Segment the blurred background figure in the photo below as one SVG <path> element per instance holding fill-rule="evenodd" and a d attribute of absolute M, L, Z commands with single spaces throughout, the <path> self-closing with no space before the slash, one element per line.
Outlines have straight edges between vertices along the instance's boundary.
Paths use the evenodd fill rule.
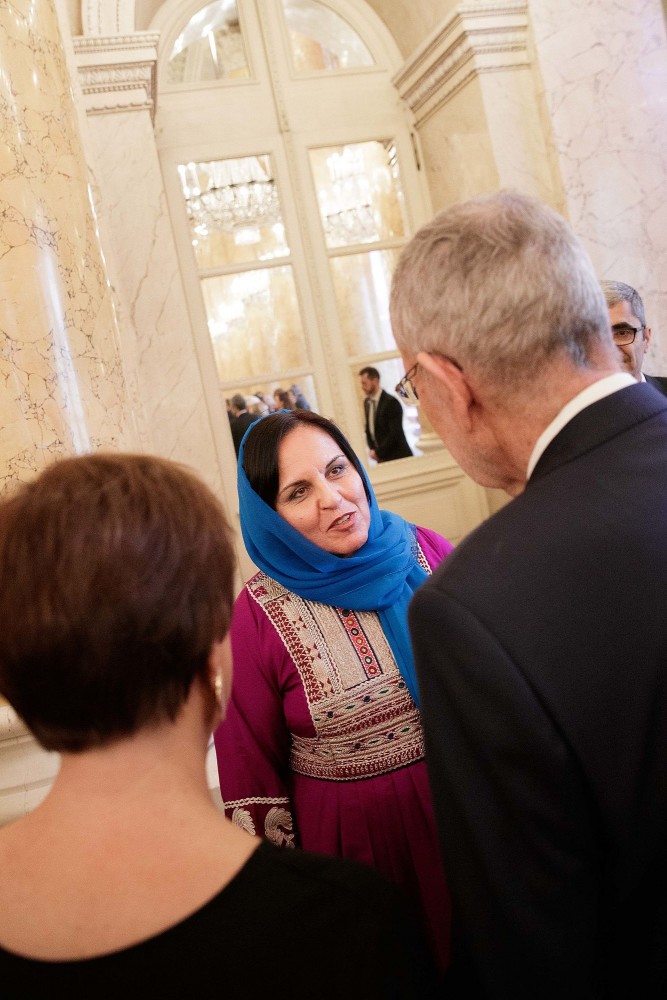
<path fill-rule="evenodd" d="M 403 428 L 403 407 L 397 398 L 388 393 L 381 387 L 379 370 L 371 366 L 367 366 L 359 371 L 361 388 L 364 393 L 365 433 L 370 457 L 380 463 L 411 456 L 413 453 L 407 441 Z"/>
<path fill-rule="evenodd" d="M 290 388 L 290 390 L 294 399 L 296 408 L 306 410 L 310 410 L 311 408 L 305 397 L 297 384 L 293 384 Z"/>
<path fill-rule="evenodd" d="M 260 570 L 246 585 L 236 601 L 232 631 L 235 666 L 233 695 L 227 717 L 216 733 L 221 792 L 228 816 L 245 829 L 283 845 L 351 858 L 376 867 L 408 892 L 427 930 L 441 968 L 447 965 L 449 944 L 449 905 L 428 784 L 406 614 L 409 598 L 453 547 L 444 538 L 379 508 L 360 461 L 336 425 L 312 411 L 296 410 L 267 416 L 248 429 L 239 458 L 239 496 L 241 528 L 249 556 Z"/>
<path fill-rule="evenodd" d="M 294 395 L 291 390 L 287 390 L 279 388 L 274 391 L 275 408 L 278 410 L 283 409 L 289 410 L 292 409 L 296 409 L 296 401 Z"/>
<path fill-rule="evenodd" d="M 45 748 L 61 753 L 61 767 L 49 795 L 36 809 L 1 829 L 0 981 L 3 996 L 127 996 L 204 997 L 219 978 L 222 953 L 226 988 L 237 996 L 275 995 L 277 977 L 285 980 L 290 997 L 411 997 L 432 996 L 433 972 L 397 891 L 366 867 L 279 849 L 247 835 L 217 809 L 207 786 L 205 761 L 211 731 L 223 718 L 231 683 L 230 626 L 235 562 L 230 531 L 216 497 L 193 474 L 174 463 L 143 455 L 96 454 L 57 462 L 0 506 L 0 689 Z M 331 962 L 332 954 L 345 955 L 345 962 Z"/>
<path fill-rule="evenodd" d="M 249 413 L 255 417 L 264 416 L 269 412 L 269 408 L 262 398 L 257 395 L 253 395 L 246 397 L 246 407 Z"/>
<path fill-rule="evenodd" d="M 257 419 L 259 415 L 248 411 L 246 403 L 246 398 L 240 394 L 236 394 L 231 398 L 230 405 L 230 411 L 232 415 L 230 422 L 232 435 L 235 451 L 238 457 L 240 444 L 244 434 L 248 427 Z"/>
<path fill-rule="evenodd" d="M 258 398 L 265 404 L 267 408 L 267 412 L 273 412 L 275 408 L 275 404 L 273 398 L 260 391 L 256 391 L 254 395 Z"/>

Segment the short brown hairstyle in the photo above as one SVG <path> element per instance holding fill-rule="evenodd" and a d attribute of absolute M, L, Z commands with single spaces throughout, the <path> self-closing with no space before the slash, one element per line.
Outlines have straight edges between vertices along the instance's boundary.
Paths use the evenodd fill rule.
<path fill-rule="evenodd" d="M 235 561 L 231 531 L 217 498 L 191 471 L 171 461 L 145 455 L 100 453 L 58 461 L 0 504 L 0 689 L 46 750 L 77 751 L 110 743 L 147 725 L 176 718 L 196 676 L 206 678 L 211 644 L 224 638 L 230 626 Z"/>

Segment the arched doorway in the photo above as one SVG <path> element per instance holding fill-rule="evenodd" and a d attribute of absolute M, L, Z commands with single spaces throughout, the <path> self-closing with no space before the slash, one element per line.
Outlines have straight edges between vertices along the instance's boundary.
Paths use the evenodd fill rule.
<path fill-rule="evenodd" d="M 361 456 L 367 456 L 358 370 L 369 363 L 380 370 L 384 387 L 391 391 L 403 372 L 388 318 L 389 282 L 398 250 L 427 213 L 427 203 L 408 119 L 390 79 L 402 61 L 392 39 L 367 5 L 349 0 L 220 0 L 207 4 L 176 0 L 163 5 L 152 26 L 161 30 L 157 142 L 202 370 L 214 419 L 224 421 L 224 401 L 236 393 L 273 395 L 274 389 L 298 385 L 311 406 L 334 418 L 346 431 Z M 418 454 L 419 427 L 416 412 L 406 406 L 404 424 Z"/>

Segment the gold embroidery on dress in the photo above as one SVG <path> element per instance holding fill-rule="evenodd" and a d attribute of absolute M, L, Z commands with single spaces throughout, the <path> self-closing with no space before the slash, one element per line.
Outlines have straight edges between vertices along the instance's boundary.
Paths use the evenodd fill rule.
<path fill-rule="evenodd" d="M 351 780 L 383 774 L 422 759 L 424 755 L 423 736 L 418 712 L 400 673 L 376 612 L 347 610 L 302 599 L 260 571 L 247 585 L 250 595 L 267 614 L 296 666 L 303 685 L 316 735 L 307 739 L 293 734 L 289 766 L 295 772 L 327 780 Z M 428 573 L 432 572 L 419 546 L 417 560 Z"/>
<path fill-rule="evenodd" d="M 285 831 L 293 831 L 293 826 L 292 815 L 288 810 L 278 807 L 274 807 L 268 811 L 265 820 L 265 835 L 268 840 L 279 846 L 294 848 L 294 833 Z"/>
<path fill-rule="evenodd" d="M 245 809 L 236 807 L 234 810 L 231 817 L 231 822 L 253 836 L 256 834 L 255 826 L 251 815 L 249 811 Z"/>

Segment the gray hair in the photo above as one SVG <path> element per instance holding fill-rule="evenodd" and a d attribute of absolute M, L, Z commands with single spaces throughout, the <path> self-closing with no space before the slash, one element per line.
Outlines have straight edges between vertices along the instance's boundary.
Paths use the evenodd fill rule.
<path fill-rule="evenodd" d="M 414 356 L 421 350 L 453 357 L 463 368 L 472 367 L 491 384 L 516 390 L 557 354 L 568 356 L 577 367 L 587 367 L 597 344 L 611 345 L 607 308 L 588 254 L 562 216 L 538 200 L 514 192 L 503 191 L 493 195 L 474 198 L 443 211 L 417 232 L 401 253 L 392 281 L 390 315 L 397 344 Z"/>
<path fill-rule="evenodd" d="M 604 293 L 607 305 L 610 308 L 624 301 L 628 301 L 632 314 L 640 320 L 642 327 L 646 326 L 645 314 L 643 302 L 638 292 L 631 286 L 625 283 L 617 281 L 605 280 L 600 282 L 603 293 Z"/>

